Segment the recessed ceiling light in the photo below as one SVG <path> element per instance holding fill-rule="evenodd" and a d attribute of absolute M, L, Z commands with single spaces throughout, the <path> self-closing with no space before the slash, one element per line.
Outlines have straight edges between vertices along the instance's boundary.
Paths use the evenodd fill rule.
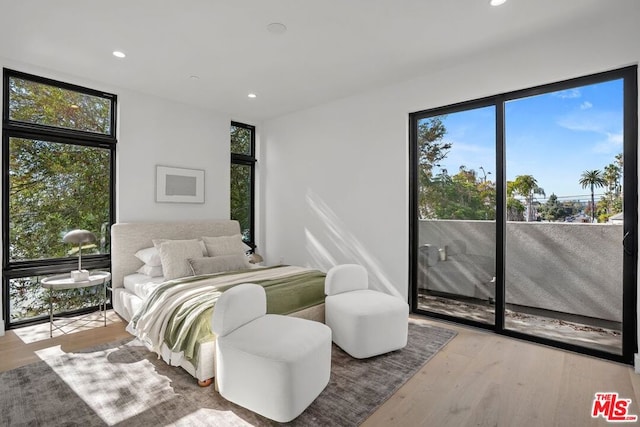
<path fill-rule="evenodd" d="M 498 6 L 503 4 L 508 0 L 490 0 L 490 5 L 493 6 Z"/>
<path fill-rule="evenodd" d="M 258 96 L 254 93 L 249 93 L 248 96 L 250 98 L 255 98 Z"/>
<path fill-rule="evenodd" d="M 267 26 L 267 30 L 271 33 L 275 35 L 278 35 L 283 34 L 287 31 L 287 27 L 284 24 L 280 23 L 271 23 Z"/>
<path fill-rule="evenodd" d="M 125 58 L 126 56 L 123 52 L 119 51 L 113 51 L 113 55 L 118 58 Z"/>

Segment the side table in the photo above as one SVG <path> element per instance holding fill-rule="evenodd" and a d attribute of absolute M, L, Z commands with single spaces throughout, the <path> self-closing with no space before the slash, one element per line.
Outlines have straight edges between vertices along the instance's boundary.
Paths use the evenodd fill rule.
<path fill-rule="evenodd" d="M 73 281 L 69 274 L 57 275 L 44 278 L 40 281 L 40 285 L 44 288 L 49 290 L 49 309 L 50 331 L 50 337 L 52 337 L 53 328 L 62 329 L 54 325 L 53 306 L 53 291 L 74 289 L 102 285 L 102 301 L 100 306 L 100 310 L 103 315 L 104 326 L 106 327 L 107 313 L 106 307 L 107 301 L 107 283 L 111 278 L 111 273 L 100 271 L 90 272 L 89 278 L 84 281 Z M 71 324 L 74 320 L 67 322 Z"/>

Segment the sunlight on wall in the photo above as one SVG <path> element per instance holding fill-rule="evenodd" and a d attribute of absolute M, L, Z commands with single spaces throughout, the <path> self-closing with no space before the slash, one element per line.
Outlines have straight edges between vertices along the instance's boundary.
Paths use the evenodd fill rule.
<path fill-rule="evenodd" d="M 306 249 L 311 256 L 314 262 L 313 263 L 315 267 L 321 269 L 319 270 L 328 271 L 332 267 L 338 264 L 336 260 L 311 232 L 309 229 L 305 228 Z"/>
<path fill-rule="evenodd" d="M 314 264 L 326 270 L 338 264 L 349 263 L 359 264 L 365 267 L 369 274 L 369 283 L 371 288 L 381 290 L 397 296 L 402 297 L 397 288 L 388 278 L 382 267 L 382 263 L 371 254 L 354 234 L 350 232 L 345 224 L 325 202 L 313 190 L 308 190 L 305 198 L 310 214 L 309 226 L 305 228 L 306 248 Z M 317 225 L 318 230 L 310 230 Z"/>

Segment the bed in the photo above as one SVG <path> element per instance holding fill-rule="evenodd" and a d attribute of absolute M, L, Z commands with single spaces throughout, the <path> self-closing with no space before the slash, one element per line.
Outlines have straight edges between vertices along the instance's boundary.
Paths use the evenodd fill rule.
<path fill-rule="evenodd" d="M 324 322 L 324 273 L 307 268 L 292 266 L 256 267 L 247 263 L 246 268 L 209 271 L 208 266 L 231 256 L 218 256 L 219 242 L 232 242 L 240 233 L 239 222 L 231 220 L 211 220 L 184 222 L 144 222 L 116 223 L 111 227 L 112 289 L 112 303 L 115 312 L 129 323 L 127 330 L 142 339 L 149 349 L 155 352 L 169 364 L 182 367 L 202 384 L 208 384 L 214 376 L 215 339 L 209 329 L 210 318 L 216 297 L 228 287 L 247 282 L 262 284 L 267 292 L 268 312 L 283 314 Z M 163 248 L 193 240 L 199 240 L 202 253 L 189 258 L 191 270 L 183 278 L 180 269 L 168 269 L 162 264 L 164 273 L 160 276 L 148 270 L 152 263 L 139 255 L 155 248 Z M 191 322 L 198 325 L 198 337 L 195 332 L 183 339 L 191 344 L 187 350 L 182 351 L 175 345 L 184 338 L 174 339 L 172 333 L 177 329 L 185 327 L 182 319 L 195 318 L 197 313 L 200 320 Z M 183 309 L 187 301 L 198 300 L 198 308 Z M 213 257 L 208 257 L 207 249 L 215 252 Z M 193 244 L 189 242 L 189 250 L 195 250 Z M 237 266 L 227 260 L 225 265 Z"/>

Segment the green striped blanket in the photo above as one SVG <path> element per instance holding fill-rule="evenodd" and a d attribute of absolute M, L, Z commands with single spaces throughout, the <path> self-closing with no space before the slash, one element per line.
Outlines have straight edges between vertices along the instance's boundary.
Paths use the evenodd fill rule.
<path fill-rule="evenodd" d="M 167 281 L 159 285 L 149 296 L 127 326 L 127 331 L 138 337 L 151 350 L 173 365 L 179 365 L 184 357 L 197 367 L 200 344 L 216 339 L 210 326 L 213 308 L 219 296 L 227 289 L 241 283 L 254 283 L 262 285 L 265 289 L 267 297 L 267 312 L 277 314 L 289 314 L 324 302 L 324 273 L 304 267 L 288 266 L 277 266 L 246 271 L 189 277 Z M 170 356 L 162 351 L 163 343 L 170 351 Z"/>

